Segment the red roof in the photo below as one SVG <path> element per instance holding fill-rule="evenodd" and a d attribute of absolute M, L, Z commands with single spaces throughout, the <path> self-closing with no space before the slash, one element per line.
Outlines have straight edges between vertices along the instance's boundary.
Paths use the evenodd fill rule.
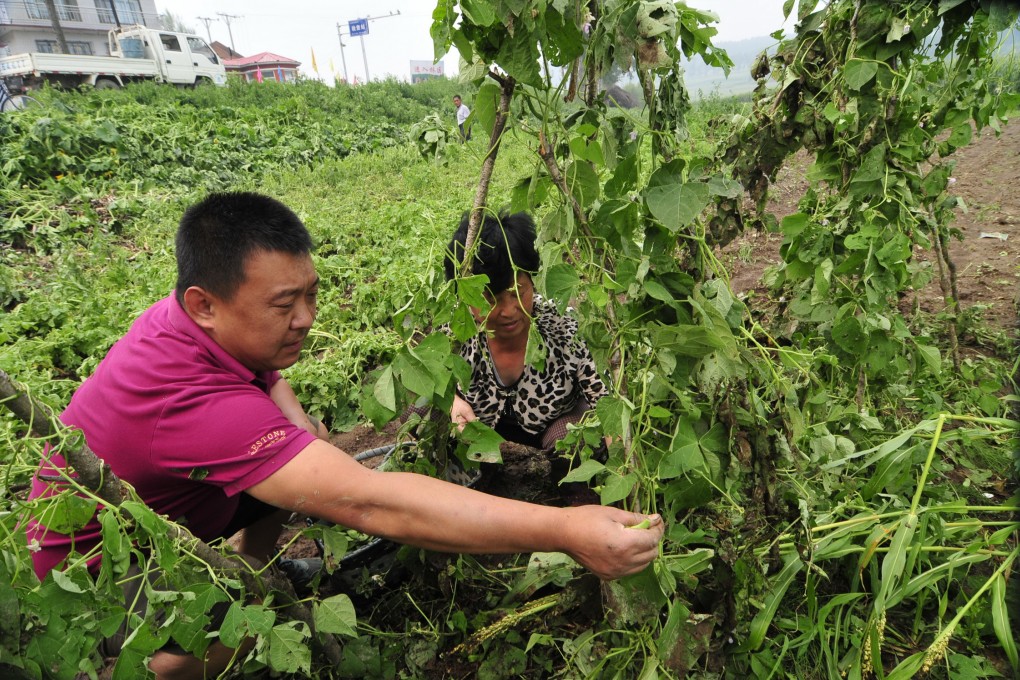
<path fill-rule="evenodd" d="M 241 58 L 224 60 L 223 62 L 225 67 L 240 68 L 246 66 L 255 65 L 290 66 L 295 67 L 300 66 L 301 62 L 269 52 L 263 52 L 258 54 Z"/>

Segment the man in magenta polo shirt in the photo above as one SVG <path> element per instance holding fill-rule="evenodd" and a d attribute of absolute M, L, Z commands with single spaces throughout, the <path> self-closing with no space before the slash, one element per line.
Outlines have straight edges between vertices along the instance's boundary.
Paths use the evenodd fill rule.
<path fill-rule="evenodd" d="M 432 550 L 471 553 L 563 551 L 602 578 L 611 579 L 640 571 L 656 556 L 663 531 L 662 520 L 604 506 L 547 507 L 491 496 L 426 476 L 371 471 L 328 443 L 326 429 L 306 416 L 292 389 L 277 371 L 295 363 L 315 317 L 319 280 L 310 257 L 311 237 L 295 214 L 276 200 L 252 193 L 213 194 L 186 211 L 176 237 L 178 279 L 174 295 L 158 302 L 141 315 L 78 390 L 60 419 L 82 430 L 89 445 L 153 510 L 187 526 L 198 537 L 208 541 L 240 531 L 238 549 L 266 561 L 271 558 L 284 521 L 296 511 L 382 537 Z M 27 532 L 41 547 L 33 556 L 39 578 L 60 567 L 72 547 L 84 555 L 100 540 L 96 521 L 70 537 L 34 524 Z M 148 663 L 158 676 L 201 677 L 228 666 L 234 651 L 216 642 L 201 660 L 172 649 L 159 650 Z M 45 460 L 33 485 L 32 498 L 48 493 L 52 471 Z M 646 518 L 651 528 L 630 529 Z M 55 455 L 51 465 L 64 465 Z"/>

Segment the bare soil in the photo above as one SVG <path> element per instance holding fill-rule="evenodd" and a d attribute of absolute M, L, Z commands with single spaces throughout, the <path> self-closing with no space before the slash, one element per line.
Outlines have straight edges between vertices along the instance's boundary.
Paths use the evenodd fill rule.
<path fill-rule="evenodd" d="M 1014 122 L 997 135 L 991 128 L 985 128 L 970 145 L 954 153 L 956 164 L 950 191 L 963 200 L 964 207 L 957 208 L 953 227 L 960 233 L 950 243 L 950 258 L 955 265 L 961 310 L 984 321 L 988 331 L 1005 333 L 1015 339 L 1017 328 L 1018 290 L 1020 281 L 1020 126 Z M 750 295 L 757 301 L 768 300 L 770 293 L 761 280 L 766 268 L 779 265 L 782 234 L 749 231 L 725 248 L 721 256 L 729 266 L 734 293 Z M 770 191 L 769 211 L 779 220 L 797 211 L 797 205 L 808 186 L 804 176 L 811 159 L 802 152 L 782 169 Z M 926 287 L 915 292 L 916 300 L 907 300 L 923 312 L 937 313 L 945 309 L 945 301 L 936 279 Z M 930 261 L 929 253 L 918 251 L 915 256 L 922 261 Z"/>

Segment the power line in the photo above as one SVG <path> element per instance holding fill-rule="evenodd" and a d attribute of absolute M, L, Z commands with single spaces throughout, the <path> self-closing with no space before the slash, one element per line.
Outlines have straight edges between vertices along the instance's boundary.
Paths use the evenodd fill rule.
<path fill-rule="evenodd" d="M 244 18 L 240 15 L 231 15 L 219 12 L 215 13 L 222 18 L 223 16 L 223 19 L 227 25 L 228 33 L 230 37 L 231 47 L 232 52 L 236 52 L 233 39 L 231 27 L 231 19 L 237 19 Z"/>
<path fill-rule="evenodd" d="M 208 40 L 211 44 L 213 42 L 211 36 L 210 23 L 214 21 L 218 21 L 218 19 L 205 17 L 197 17 L 198 20 L 203 22 L 207 30 L 207 34 Z"/>

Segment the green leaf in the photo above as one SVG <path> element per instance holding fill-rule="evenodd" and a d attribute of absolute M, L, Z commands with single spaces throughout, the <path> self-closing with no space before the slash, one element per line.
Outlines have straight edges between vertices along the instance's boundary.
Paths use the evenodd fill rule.
<path fill-rule="evenodd" d="M 603 464 L 593 460 L 589 459 L 584 461 L 577 467 L 571 470 L 560 482 L 560 484 L 571 482 L 588 482 L 597 474 L 601 473 L 606 468 Z"/>
<path fill-rule="evenodd" d="M 564 176 L 568 189 L 573 196 L 584 209 L 590 207 L 599 196 L 601 185 L 597 174 L 587 162 L 574 161 L 567 166 Z"/>
<path fill-rule="evenodd" d="M 547 268 L 545 275 L 545 284 L 546 292 L 551 299 L 567 302 L 573 299 L 580 284 L 580 279 L 574 267 L 565 263 L 559 263 Z"/>
<path fill-rule="evenodd" d="M 92 519 L 95 514 L 97 504 L 95 500 L 81 497 L 71 492 L 64 492 L 52 497 L 36 500 L 37 505 L 31 511 L 34 519 L 47 528 L 58 533 L 70 534 L 84 527 Z"/>
<path fill-rule="evenodd" d="M 833 266 L 831 259 L 825 258 L 816 268 L 810 296 L 810 301 L 812 305 L 828 302 L 830 289 L 830 282 Z"/>
<path fill-rule="evenodd" d="M 455 309 L 450 324 L 451 331 L 456 339 L 460 342 L 464 342 L 473 337 L 479 332 L 478 325 L 473 315 L 469 306 L 465 304 L 460 304 Z"/>
<path fill-rule="evenodd" d="M 86 592 L 91 585 L 87 576 L 82 569 L 76 569 L 65 571 L 54 569 L 50 573 L 54 581 L 63 591 L 76 594 L 80 594 Z"/>
<path fill-rule="evenodd" d="M 765 638 L 768 628 L 776 613 L 786 592 L 803 567 L 800 557 L 794 554 L 785 564 L 779 574 L 770 584 L 763 609 L 756 614 L 751 622 L 749 636 L 741 646 L 742 651 L 755 651 L 760 647 Z"/>
<path fill-rule="evenodd" d="M 936 376 L 941 375 L 942 363 L 941 355 L 937 347 L 927 345 L 923 345 L 915 342 L 917 354 L 930 371 Z"/>
<path fill-rule="evenodd" d="M 542 77 L 538 66 L 539 54 L 535 35 L 526 30 L 517 30 L 510 34 L 501 26 L 495 29 L 490 35 L 495 34 L 500 42 L 499 48 L 494 60 L 506 73 L 512 76 L 520 83 L 540 87 L 542 83 Z"/>
<path fill-rule="evenodd" d="M 945 13 L 965 2 L 969 2 L 969 0 L 940 0 L 939 5 L 938 13 L 940 16 Z"/>
<path fill-rule="evenodd" d="M 480 421 L 475 420 L 467 423 L 460 436 L 469 446 L 466 454 L 468 459 L 477 462 L 498 463 L 502 462 L 499 446 L 504 440 L 501 436 Z"/>
<path fill-rule="evenodd" d="M 525 574 L 515 582 L 513 588 L 504 598 L 504 602 L 526 601 L 539 589 L 547 585 L 552 584 L 560 588 L 564 587 L 573 577 L 575 572 L 579 569 L 578 563 L 564 553 L 535 552 L 530 556 Z"/>
<path fill-rule="evenodd" d="M 890 543 L 888 551 L 882 561 L 880 586 L 876 595 L 874 607 L 876 614 L 880 614 L 885 610 L 887 598 L 899 589 L 903 581 L 908 549 L 913 538 L 918 522 L 917 514 L 907 513 L 903 518 Z"/>
<path fill-rule="evenodd" d="M 851 59 L 846 62 L 843 68 L 844 77 L 848 87 L 852 90 L 859 90 L 876 76 L 878 69 L 878 63 L 871 61 L 866 61 L 858 59 Z"/>
<path fill-rule="evenodd" d="M 320 632 L 343 635 L 350 637 L 357 637 L 357 619 L 354 606 L 349 596 L 345 594 L 339 594 L 316 603 L 313 607 L 313 616 L 316 630 Z"/>
<path fill-rule="evenodd" d="M 394 413 L 397 411 L 396 398 L 396 380 L 394 376 L 392 367 L 387 366 L 382 372 L 373 389 L 373 395 L 380 405 Z"/>
<path fill-rule="evenodd" d="M 993 629 L 1000 644 L 1007 657 L 1014 672 L 1020 671 L 1020 660 L 1018 660 L 1017 639 L 1011 628 L 1010 618 L 1007 609 L 1007 599 L 1005 575 L 1000 573 L 994 577 L 991 590 L 991 602 Z"/>
<path fill-rule="evenodd" d="M 651 214 L 673 233 L 678 232 L 681 228 L 694 222 L 708 204 L 710 199 L 709 187 L 703 183 L 684 183 L 650 187 L 645 194 L 645 202 Z"/>
<path fill-rule="evenodd" d="M 637 474 L 631 473 L 624 476 L 615 473 L 611 473 L 607 478 L 604 483 L 600 494 L 600 498 L 603 505 L 609 505 L 625 499 L 637 483 L 638 479 Z"/>
<path fill-rule="evenodd" d="M 644 292 L 654 299 L 669 303 L 675 302 L 674 298 L 666 288 L 661 284 L 654 280 L 649 279 L 644 282 Z"/>
<path fill-rule="evenodd" d="M 344 529 L 337 525 L 322 526 L 323 559 L 328 569 L 335 569 L 339 566 L 340 562 L 349 549 L 350 538 Z"/>
<path fill-rule="evenodd" d="M 472 123 L 476 122 L 487 134 L 493 130 L 495 123 L 500 97 L 500 88 L 493 80 L 487 80 L 480 86 L 472 104 L 471 111 Z"/>
<path fill-rule="evenodd" d="M 886 169 L 886 148 L 884 144 L 879 144 L 869 151 L 863 159 L 859 168 L 850 181 L 853 183 L 868 182 L 881 180 L 885 177 Z"/>
<path fill-rule="evenodd" d="M 497 16 L 491 4 L 488 0 L 461 0 L 460 5 L 465 20 L 477 26 L 490 26 L 497 22 Z"/>
<path fill-rule="evenodd" d="M 696 358 L 704 357 L 714 351 L 725 348 L 727 344 L 724 334 L 727 330 L 710 328 L 688 324 L 677 324 L 677 325 L 654 328 L 652 334 L 655 348 L 666 348 L 680 355 Z"/>
<path fill-rule="evenodd" d="M 849 353 L 856 354 L 861 350 L 867 340 L 867 336 L 857 318 L 853 316 L 848 316 L 837 322 L 832 329 L 832 336 L 837 345 L 845 351 Z"/>
<path fill-rule="evenodd" d="M 797 236 L 807 228 L 811 222 L 811 218 L 806 213 L 794 213 L 783 218 L 780 223 L 780 228 L 782 232 L 787 238 L 791 239 Z"/>
<path fill-rule="evenodd" d="M 638 179 L 637 162 L 637 154 L 630 154 L 623 158 L 617 165 L 611 178 L 606 183 L 604 189 L 606 196 L 612 198 L 625 198 L 630 191 L 634 190 Z"/>
<path fill-rule="evenodd" d="M 1016 2 L 1009 0 L 992 0 L 987 3 L 982 3 L 984 9 L 988 12 L 989 20 L 989 26 L 994 32 L 999 33 L 1009 30 L 1017 21 L 1018 16 Z"/>
<path fill-rule="evenodd" d="M 274 626 L 268 638 L 269 648 L 268 662 L 270 667 L 276 671 L 286 673 L 300 673 L 306 677 L 310 676 L 311 658 L 311 650 L 308 642 L 310 635 L 306 623 L 293 621 Z"/>
<path fill-rule="evenodd" d="M 610 395 L 599 400 L 595 409 L 604 433 L 609 436 L 621 437 L 627 440 L 630 436 L 630 420 L 632 408 L 628 403 L 621 399 Z"/>
<path fill-rule="evenodd" d="M 396 356 L 391 367 L 394 374 L 406 389 L 419 396 L 430 397 L 435 391 L 435 381 L 429 368 L 415 357 L 406 353 L 401 353 Z M 389 409 L 389 405 L 380 399 L 381 403 Z M 396 410 L 394 393 L 394 406 L 392 410 Z M 378 400 L 378 393 L 376 394 Z"/>
<path fill-rule="evenodd" d="M 715 176 L 709 180 L 708 184 L 709 190 L 712 195 L 728 198 L 738 198 L 743 195 L 744 190 L 742 185 L 737 181 L 727 177 Z"/>
<path fill-rule="evenodd" d="M 956 149 L 967 145 L 971 142 L 973 135 L 973 129 L 969 123 L 965 123 L 954 127 L 948 140 L 948 144 Z"/>

